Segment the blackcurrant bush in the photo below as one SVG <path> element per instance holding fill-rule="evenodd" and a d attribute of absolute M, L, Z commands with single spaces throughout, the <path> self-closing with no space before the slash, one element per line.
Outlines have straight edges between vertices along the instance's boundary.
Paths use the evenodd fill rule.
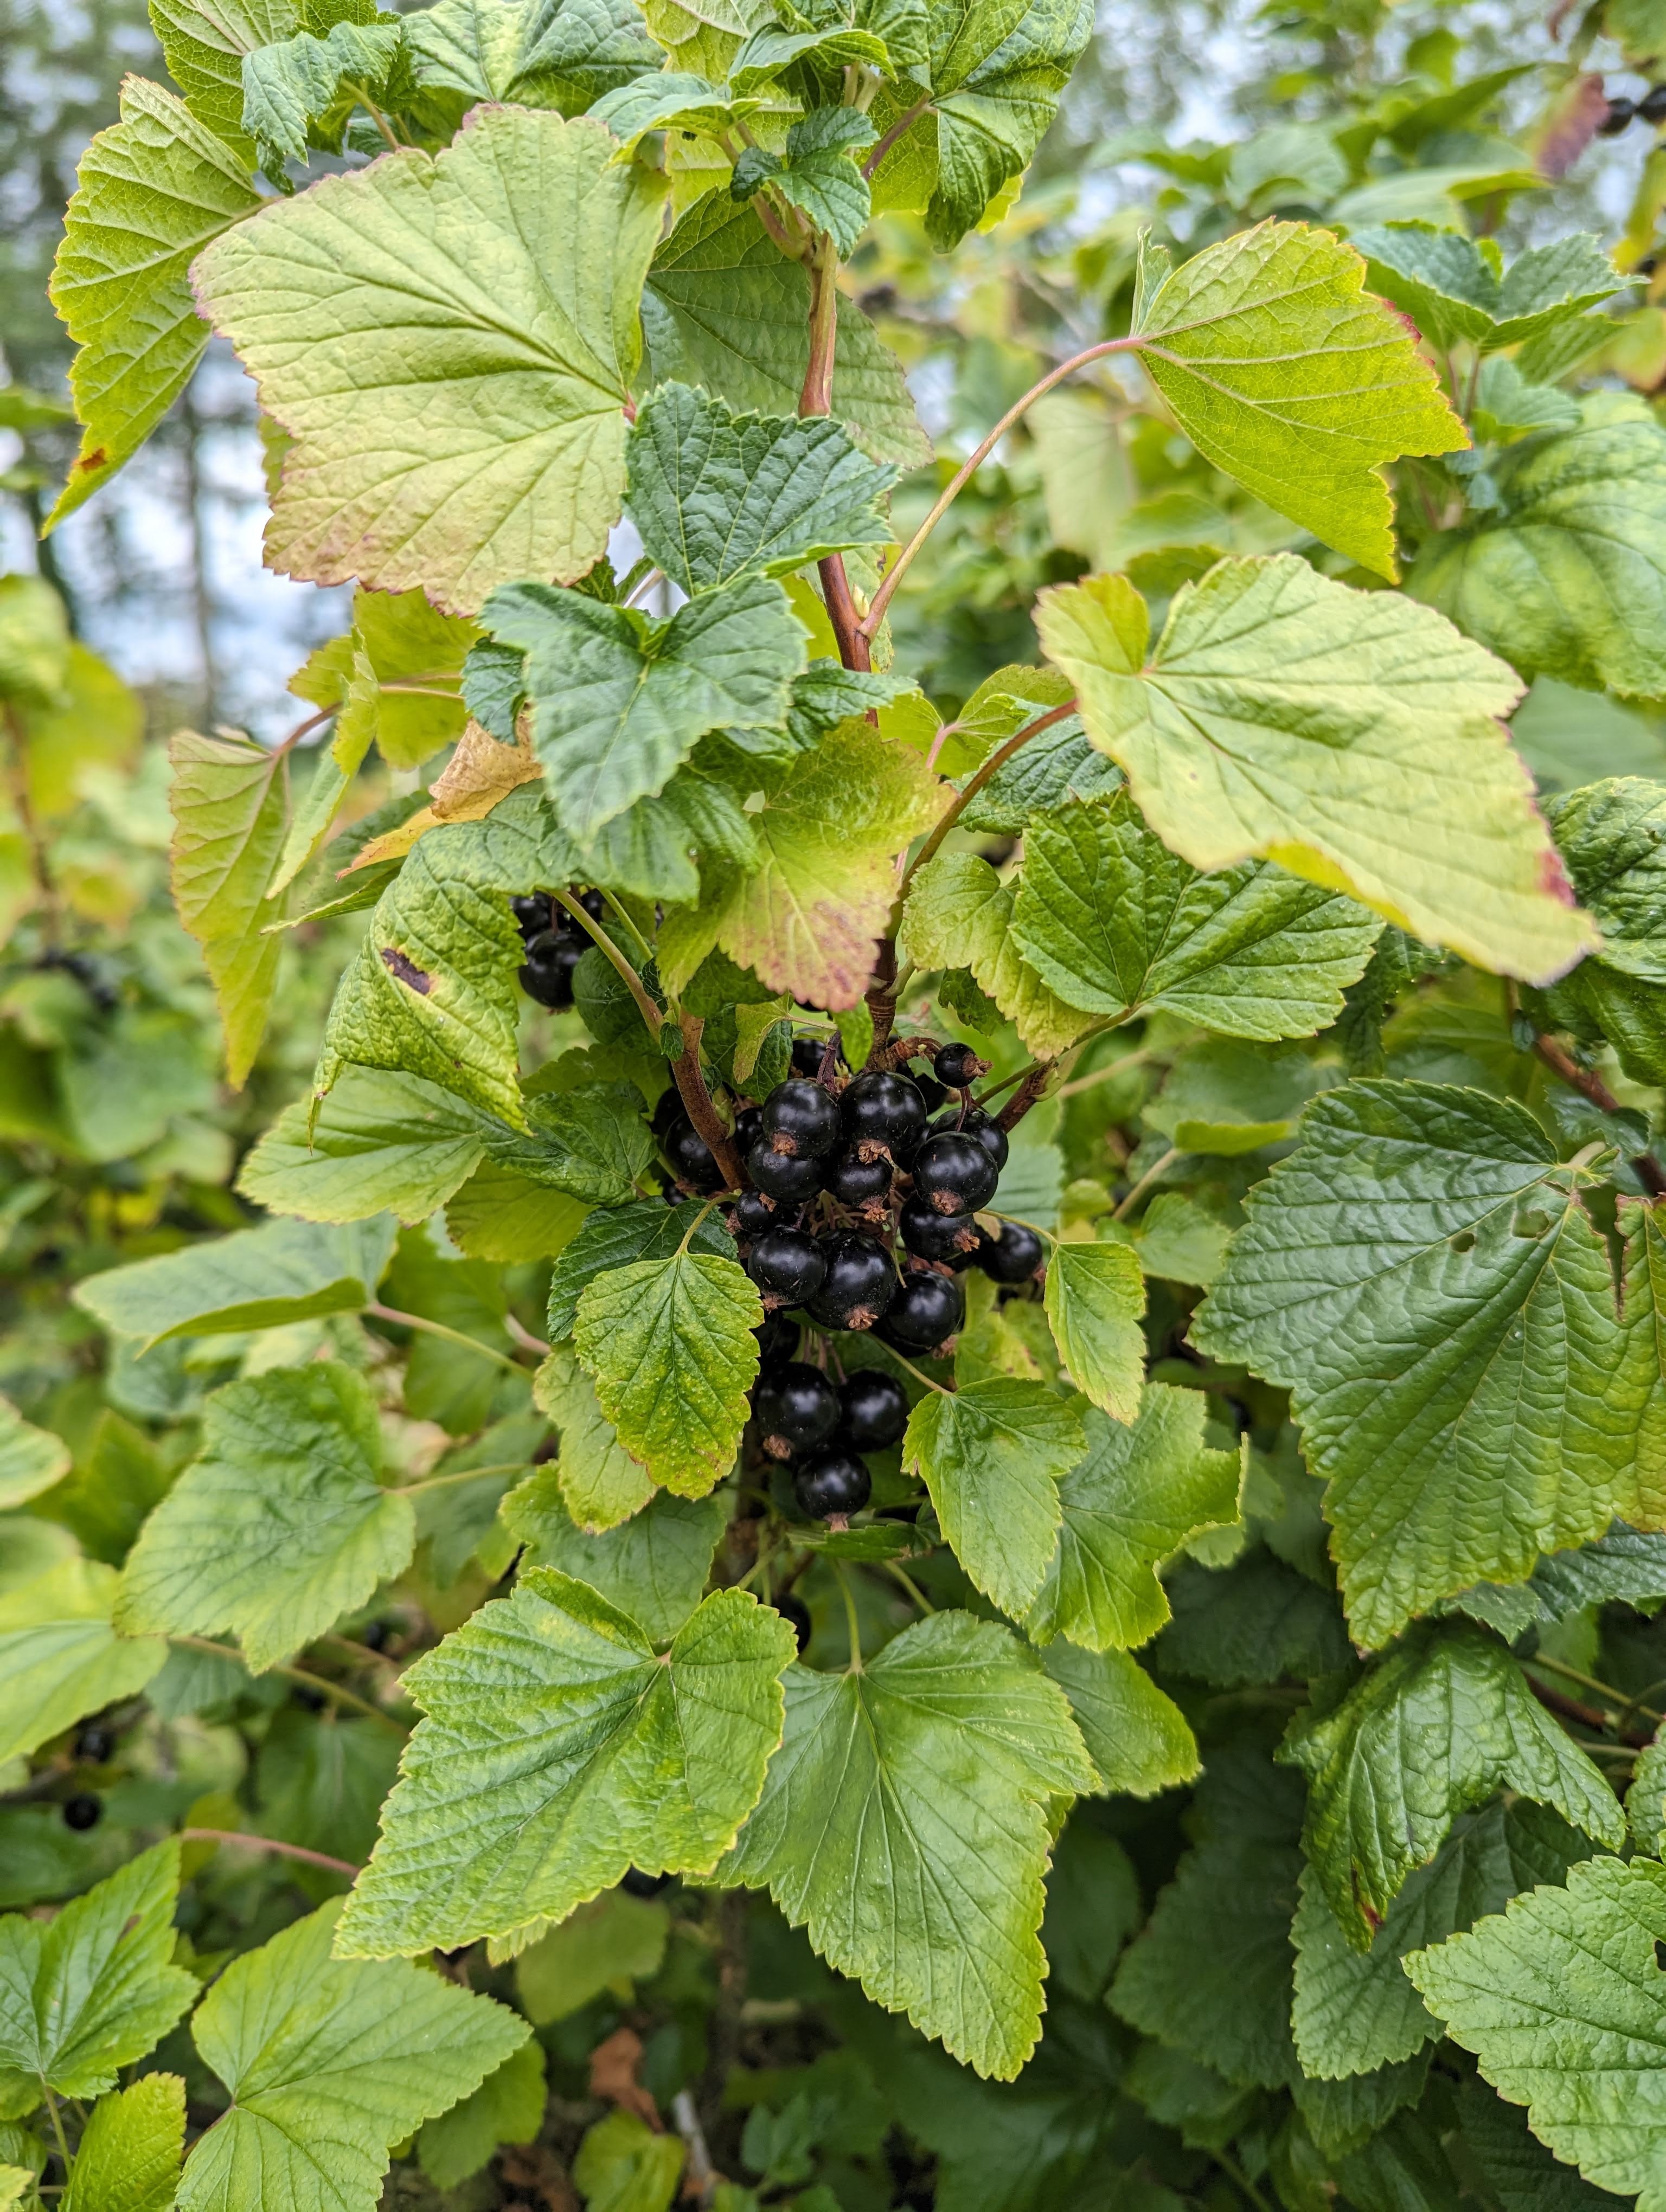
<path fill-rule="evenodd" d="M 98 1723 L 92 1723 L 81 1729 L 75 1741 L 75 1754 L 77 1759 L 88 1764 L 101 1765 L 109 1759 L 114 1748 L 114 1736 L 108 1729 Z"/>
<path fill-rule="evenodd" d="M 861 1459 L 848 1452 L 832 1452 L 805 1463 L 795 1474 L 793 1489 L 800 1510 L 809 1518 L 847 1517 L 866 1504 L 871 1492 L 871 1477 Z"/>
<path fill-rule="evenodd" d="M 933 1073 L 937 1080 L 952 1089 L 964 1089 L 988 1070 L 989 1063 L 976 1054 L 970 1046 L 961 1042 L 949 1042 L 939 1048 L 933 1060 Z"/>
<path fill-rule="evenodd" d="M 97 1826 L 102 1816 L 103 1808 L 100 1799 L 96 1796 L 85 1792 L 75 1794 L 64 1802 L 62 1814 L 64 1824 L 72 1830 L 79 1832 L 88 1831 Z"/>
<path fill-rule="evenodd" d="M 1652 127 L 1666 120 L 1666 83 L 1652 85 L 1638 104 L 1637 114 Z"/>
<path fill-rule="evenodd" d="M 550 929 L 552 925 L 552 903 L 547 893 L 534 892 L 510 897 L 511 908 L 524 939 L 529 939 Z"/>
<path fill-rule="evenodd" d="M 903 1208 L 898 1224 L 904 1248 L 916 1257 L 931 1263 L 946 1265 L 958 1270 L 972 1263 L 982 1240 L 982 1233 L 970 1216 L 945 1216 L 919 1197 L 910 1197 Z"/>
<path fill-rule="evenodd" d="M 760 1139 L 746 1154 L 746 1168 L 755 1185 L 768 1195 L 786 1205 L 799 1205 L 813 1197 L 822 1186 L 822 1162 L 818 1158 L 785 1155 L 773 1151 L 767 1139 Z"/>
<path fill-rule="evenodd" d="M 1000 1172 L 988 1152 L 974 1135 L 947 1131 L 929 1137 L 915 1154 L 911 1168 L 916 1194 L 935 1211 L 946 1215 L 970 1212 L 987 1204 L 995 1191 Z"/>
<path fill-rule="evenodd" d="M 900 1164 L 905 1164 L 925 1132 L 926 1107 L 917 1086 L 905 1076 L 883 1070 L 858 1075 L 845 1090 L 841 1101 L 846 1140 L 863 1158 L 885 1154 Z"/>
<path fill-rule="evenodd" d="M 891 1186 L 894 1173 L 891 1160 L 881 1154 L 864 1161 L 855 1152 L 843 1153 L 825 1172 L 825 1188 L 833 1197 L 846 1206 L 872 1207 L 882 1202 Z"/>
<path fill-rule="evenodd" d="M 838 1388 L 844 1436 L 858 1452 L 879 1450 L 901 1441 L 909 1416 L 907 1396 L 900 1382 L 891 1375 L 874 1370 L 858 1370 Z"/>
<path fill-rule="evenodd" d="M 789 1157 L 820 1158 L 830 1151 L 839 1138 L 841 1125 L 840 1107 L 830 1093 L 816 1082 L 793 1077 L 775 1087 L 762 1108 L 762 1130 L 772 1150 Z"/>
<path fill-rule="evenodd" d="M 670 1873 L 648 1874 L 632 1866 L 622 1876 L 618 1886 L 628 1893 L 639 1899 L 651 1899 L 666 1888 L 672 1878 Z"/>
<path fill-rule="evenodd" d="M 821 1245 L 807 1233 L 787 1227 L 771 1227 L 753 1244 L 745 1261 L 745 1272 L 763 1295 L 766 1310 L 804 1304 L 820 1290 L 826 1274 L 826 1256 Z"/>
<path fill-rule="evenodd" d="M 998 1171 L 1006 1165 L 1011 1146 L 1006 1133 L 994 1118 L 973 1107 L 962 1116 L 958 1109 L 939 1116 L 931 1126 L 931 1135 L 955 1132 L 973 1137 L 988 1152 Z"/>
<path fill-rule="evenodd" d="M 846 1231 L 824 1240 L 828 1270 L 821 1290 L 808 1306 L 812 1318 L 830 1328 L 859 1330 L 872 1327 L 886 1310 L 899 1288 L 896 1269 L 890 1253 L 865 1237 Z"/>
<path fill-rule="evenodd" d="M 795 1361 L 774 1370 L 760 1381 L 754 1394 L 754 1416 L 763 1435 L 764 1449 L 773 1458 L 784 1459 L 828 1441 L 839 1424 L 841 1408 L 838 1395 L 824 1372 L 806 1363 Z"/>
<path fill-rule="evenodd" d="M 783 1312 L 767 1313 L 763 1322 L 754 1333 L 759 1349 L 760 1370 L 778 1365 L 793 1358 L 797 1352 L 800 1334 L 800 1325 L 788 1319 Z"/>
<path fill-rule="evenodd" d="M 1035 1279 L 1044 1261 L 1044 1244 L 1037 1231 L 1024 1224 L 1009 1221 L 1002 1223 L 999 1238 L 984 1236 L 976 1255 L 975 1264 L 994 1281 L 1006 1285 L 1019 1285 Z"/>
<path fill-rule="evenodd" d="M 576 939 L 549 929 L 532 938 L 526 945 L 527 958 L 518 971 L 521 988 L 535 1001 L 552 1010 L 565 1007 L 573 1003 L 572 975 L 585 949 Z"/>
<path fill-rule="evenodd" d="M 789 1592 L 776 1595 L 770 1601 L 777 1613 L 793 1630 L 799 1654 L 802 1655 L 808 1646 L 812 1632 L 812 1620 L 807 1607 L 795 1595 Z"/>
<path fill-rule="evenodd" d="M 666 1156 L 679 1178 L 697 1190 L 711 1191 L 723 1188 L 724 1177 L 714 1158 L 690 1121 L 684 1116 L 673 1121 L 661 1139 Z"/>
<path fill-rule="evenodd" d="M 729 1218 L 739 1238 L 745 1240 L 755 1239 L 768 1233 L 776 1224 L 776 1214 L 773 1203 L 763 1193 L 750 1191 L 742 1193 L 735 1202 Z"/>
<path fill-rule="evenodd" d="M 1618 95 L 1609 99 L 1603 119 L 1597 126 L 1599 133 L 1605 136 L 1618 136 L 1629 126 L 1638 112 L 1637 103 L 1626 95 Z"/>
<path fill-rule="evenodd" d="M 877 1330 L 885 1340 L 905 1350 L 930 1350 L 946 1342 L 961 1328 L 964 1316 L 964 1297 L 962 1285 L 955 1279 L 933 1271 L 908 1275 Z"/>

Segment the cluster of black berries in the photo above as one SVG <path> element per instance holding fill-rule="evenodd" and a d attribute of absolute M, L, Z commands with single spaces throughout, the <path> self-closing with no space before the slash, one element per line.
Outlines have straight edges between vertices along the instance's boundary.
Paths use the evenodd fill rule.
<path fill-rule="evenodd" d="M 510 898 L 510 905 L 522 936 L 526 957 L 518 974 L 521 988 L 538 1003 L 550 1009 L 562 1009 L 573 1004 L 572 975 L 579 960 L 593 941 L 564 908 L 545 892 L 534 892 Z M 605 908 L 601 892 L 587 889 L 577 894 L 576 902 L 591 917 L 599 921 Z"/>
<path fill-rule="evenodd" d="M 1634 119 L 1640 118 L 1653 127 L 1666 120 L 1666 84 L 1657 84 L 1651 87 L 1639 100 L 1623 94 L 1608 98 L 1605 117 L 1597 127 L 1601 135 L 1615 136 L 1624 132 Z"/>
<path fill-rule="evenodd" d="M 892 1377 L 863 1370 L 836 1389 L 818 1368 L 797 1358 L 800 1323 L 788 1317 L 793 1309 L 824 1331 L 870 1330 L 901 1352 L 915 1356 L 943 1352 L 965 1316 L 961 1273 L 974 1264 L 1004 1285 L 1035 1279 L 1043 1255 L 1036 1232 L 1011 1223 L 992 1236 L 974 1218 L 993 1198 L 1009 1143 L 999 1123 L 970 1104 L 970 1086 L 988 1065 L 961 1043 L 938 1047 L 930 1079 L 879 1069 L 841 1080 L 833 1057 L 808 1039 L 793 1045 L 793 1073 L 737 1117 L 733 1141 L 747 1182 L 727 1213 L 747 1273 L 762 1293 L 767 1314 L 753 1411 L 767 1455 L 793 1462 L 799 1505 L 814 1518 L 851 1514 L 867 1500 L 870 1479 L 859 1455 L 900 1439 L 907 1401 Z M 725 1176 L 672 1091 L 655 1112 L 654 1129 L 681 1190 L 702 1194 L 725 1188 Z"/>

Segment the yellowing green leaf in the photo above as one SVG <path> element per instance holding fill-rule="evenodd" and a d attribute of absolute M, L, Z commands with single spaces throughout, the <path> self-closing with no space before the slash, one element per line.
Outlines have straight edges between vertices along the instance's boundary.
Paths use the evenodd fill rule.
<path fill-rule="evenodd" d="M 597 1401 L 595 1388 L 569 1343 L 556 1344 L 538 1370 L 532 1386 L 536 1401 L 555 1424 L 559 1436 L 559 1455 L 553 1471 L 560 1498 L 575 1524 L 592 1532 L 612 1528 L 640 1510 L 654 1493 L 654 1480 L 642 1465 L 626 1452 Z M 541 1471 L 514 1493 L 505 1511 L 511 1525 L 530 1541 L 535 1540 L 530 1517 L 517 1518 L 517 1500 L 522 1516 L 534 1516 L 549 1474 Z M 544 1560 L 586 1580 L 593 1579 L 556 1556 Z"/>
<path fill-rule="evenodd" d="M 1123 1423 L 1132 1421 L 1139 1411 L 1144 1375 L 1145 1340 L 1140 1324 L 1146 1305 L 1144 1282 L 1137 1255 L 1128 1247 L 1111 1243 L 1065 1243 L 1055 1246 L 1047 1268 L 1045 1308 L 1066 1370 L 1091 1404 Z"/>
<path fill-rule="evenodd" d="M 76 2150 L 73 2177 L 61 2202 L 64 2212 L 171 2212 L 179 2180 L 185 2126 L 185 2083 L 178 2074 L 155 2073 L 143 2075 L 130 2087 L 101 2097 L 91 2112 Z"/>
<path fill-rule="evenodd" d="M 453 145 L 435 156 L 403 151 L 277 204 L 199 258 L 195 273 L 204 311 L 234 343 L 258 384 L 264 406 L 292 438 L 265 542 L 271 565 L 314 581 L 360 580 L 392 591 L 420 585 L 447 611 L 472 613 L 496 586 L 530 574 L 571 580 L 593 565 L 618 513 L 624 477 L 625 398 L 637 363 L 639 289 L 658 235 L 662 180 L 635 165 L 612 166 L 615 143 L 599 125 L 516 107 L 482 108 Z"/>
<path fill-rule="evenodd" d="M 22 1504 L 58 1482 L 70 1471 L 70 1448 L 57 1436 L 25 1420 L 9 1400 L 0 1396 L 0 1511 Z"/>
<path fill-rule="evenodd" d="M 407 1223 L 425 1219 L 473 1175 L 482 1158 L 483 1115 L 455 1095 L 413 1074 L 350 1066 L 317 1108 L 307 1099 L 287 1108 L 244 1159 L 236 1188 L 259 1206 L 312 1221 L 348 1222 L 389 1211 Z"/>
<path fill-rule="evenodd" d="M 264 925 L 281 913 L 268 902 L 268 885 L 286 833 L 287 792 L 283 763 L 272 750 L 235 737 L 206 737 L 182 730 L 171 740 L 169 803 L 175 823 L 171 852 L 171 886 L 181 922 L 200 945 L 216 994 L 225 1036 L 228 1082 L 240 1089 L 264 1033 L 281 949 L 281 937 L 264 933 Z"/>
<path fill-rule="evenodd" d="M 1029 1050 L 1049 1057 L 1073 1041 L 1088 1024 L 1090 1016 L 1058 996 L 1025 958 L 1013 931 L 1014 893 L 987 860 L 972 853 L 944 853 L 939 854 L 915 876 L 904 908 L 901 938 L 909 957 L 925 970 L 969 968 L 975 980 L 1011 1020 Z"/>
<path fill-rule="evenodd" d="M 292 36 L 301 27 L 293 0 L 151 0 L 150 17 L 169 70 L 192 114 L 223 141 L 252 160 L 252 150 L 241 131 L 243 97 L 241 64 L 244 57 L 262 46 Z"/>
<path fill-rule="evenodd" d="M 1040 1382 L 996 1376 L 965 1383 L 955 1392 L 929 1391 L 914 1407 L 903 1443 L 903 1464 L 917 1469 L 925 1481 L 945 1537 L 974 1584 L 1005 1610 L 1018 1617 L 1035 1599 L 1053 1553 L 1061 1518 L 1060 1483 L 1085 1449 L 1082 1403 Z"/>
<path fill-rule="evenodd" d="M 110 1624 L 119 1583 L 113 1568 L 73 1556 L 0 1595 L 0 1665 L 8 1687 L 0 1727 L 0 1760 L 26 1753 L 90 1712 L 142 1690 L 159 1671 L 167 1656 L 166 1645 L 154 1638 L 119 1637 Z"/>
<path fill-rule="evenodd" d="M 1148 1797 L 1195 1780 L 1201 1765 L 1196 1741 L 1182 1711 L 1128 1653 L 1117 1650 L 1091 1651 L 1061 1640 L 1050 1644 L 1043 1657 L 1043 1668 L 1065 1692 L 1096 1771 L 1097 1793 Z"/>
<path fill-rule="evenodd" d="M 1537 982 L 1560 975 L 1595 939 L 1588 919 L 1578 911 L 1525 775 L 1500 724 L 1521 696 L 1511 672 L 1441 620 L 1396 593 L 1351 592 L 1291 556 L 1225 561 L 1177 593 L 1148 663 L 1146 608 L 1125 578 L 1096 578 L 1043 593 L 1036 619 L 1048 655 L 1074 680 L 1090 737 L 1124 768 L 1145 819 L 1170 848 L 1205 872 L 1260 856 L 1362 902 L 1418 936 L 1451 946 L 1478 964 Z"/>
<path fill-rule="evenodd" d="M 76 1286 L 76 1303 L 114 1334 L 140 1340 L 146 1347 L 173 1336 L 222 1334 L 273 1327 L 334 1313 L 357 1311 L 370 1301 L 391 1252 L 395 1225 L 384 1217 L 359 1227 L 319 1227 L 305 1223 L 275 1221 L 90 1276 Z"/>

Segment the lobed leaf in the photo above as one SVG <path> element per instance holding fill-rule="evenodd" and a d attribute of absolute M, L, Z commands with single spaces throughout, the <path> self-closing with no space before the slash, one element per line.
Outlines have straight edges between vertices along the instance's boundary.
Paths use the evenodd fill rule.
<path fill-rule="evenodd" d="M 1066 1243 L 1055 1244 L 1047 1267 L 1045 1310 L 1066 1370 L 1092 1405 L 1123 1424 L 1134 1420 L 1139 1412 L 1144 1380 L 1146 1343 L 1140 1323 L 1146 1305 L 1144 1281 L 1137 1255 L 1128 1248 L 1116 1243 Z"/>
<path fill-rule="evenodd" d="M 913 1407 L 903 1445 L 903 1466 L 921 1474 L 949 1545 L 974 1584 L 1010 1614 L 1022 1616 L 1037 1596 L 1055 1549 L 1061 1516 L 1060 1482 L 1081 1457 L 1085 1443 L 1083 1401 L 1065 1396 L 1046 1383 L 997 1376 L 923 1395 Z"/>
<path fill-rule="evenodd" d="M 153 1638 L 119 1636 L 111 1626 L 118 1585 L 113 1568 L 71 1555 L 45 1571 L 0 1592 L 0 1665 L 8 1690 L 4 1722 L 0 1722 L 0 1760 L 27 1754 L 88 1714 L 144 1689 L 167 1660 L 167 1646 Z"/>
<path fill-rule="evenodd" d="M 189 730 L 178 732 L 169 743 L 169 804 L 175 824 L 170 854 L 170 884 L 180 921 L 202 948 L 225 1033 L 228 1084 L 237 1090 L 246 1080 L 265 1030 L 277 969 L 282 939 L 264 930 L 278 912 L 269 904 L 268 889 L 286 835 L 287 793 L 284 765 L 277 751 L 238 737 L 203 737 Z"/>

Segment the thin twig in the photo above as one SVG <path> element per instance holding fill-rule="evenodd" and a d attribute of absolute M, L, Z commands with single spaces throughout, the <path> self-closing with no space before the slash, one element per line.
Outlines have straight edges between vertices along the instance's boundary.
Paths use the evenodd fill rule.
<path fill-rule="evenodd" d="M 671 2110 L 673 2122 L 687 2148 L 689 2160 L 681 2193 L 703 2209 L 712 2206 L 720 2178 L 714 2166 L 691 2093 L 685 2087 L 678 2090 L 672 2100 Z"/>
<path fill-rule="evenodd" d="M 933 1614 L 937 1609 L 898 1563 L 893 1560 L 887 1560 L 883 1563 L 886 1571 L 902 1587 L 917 1607 L 927 1615 Z"/>
<path fill-rule="evenodd" d="M 547 1357 L 550 1349 L 550 1344 L 526 1328 L 510 1310 L 504 1315 L 504 1325 L 514 1340 L 523 1349 L 532 1352 L 541 1358 Z"/>
<path fill-rule="evenodd" d="M 276 1838 L 208 1827 L 188 1826 L 178 1832 L 181 1840 L 220 1843 L 277 1854 L 353 1878 L 362 1870 L 361 1865 Z"/>
<path fill-rule="evenodd" d="M 637 1006 L 651 1039 L 657 1039 L 665 1016 L 648 994 L 637 973 L 607 933 L 568 892 L 556 889 L 550 894 L 586 931 L 625 983 Z"/>
<path fill-rule="evenodd" d="M 362 1310 L 392 1325 L 408 1328 L 452 1343 L 473 1352 L 530 1383 L 529 1371 L 514 1358 L 447 1325 L 371 1300 Z"/>
<path fill-rule="evenodd" d="M 993 753 L 970 777 L 925 840 L 905 874 L 898 896 L 903 901 L 916 872 L 935 855 L 972 799 L 977 795 L 1000 769 L 1025 744 L 1077 711 L 1077 702 L 1073 698 L 1027 724 Z"/>
<path fill-rule="evenodd" d="M 1554 1037 L 1536 1033 L 1532 1048 L 1535 1055 L 1561 1080 L 1575 1089 L 1605 1114 L 1618 1114 L 1623 1109 L 1596 1071 L 1581 1067 Z M 1666 1195 L 1666 1175 L 1651 1154 L 1645 1152 L 1631 1156 L 1629 1164 L 1652 1199 Z"/>
<path fill-rule="evenodd" d="M 671 1064 L 672 1076 L 692 1125 L 711 1152 L 728 1189 L 739 1188 L 741 1180 L 739 1164 L 728 1135 L 716 1113 L 701 1068 L 699 1048 L 704 1025 L 703 1018 L 683 1012 L 678 1018 L 684 1047 L 679 1058 Z"/>
<path fill-rule="evenodd" d="M 1181 1156 L 1177 1148 L 1170 1147 L 1140 1177 L 1114 1211 L 1110 1218 L 1116 1222 L 1124 1219 L 1140 1199 L 1157 1179 Z"/>
<path fill-rule="evenodd" d="M 379 1721 L 404 1735 L 409 1733 L 404 1724 L 381 1708 L 331 1680 L 292 1664 L 279 1664 L 269 1671 L 308 1688 L 331 1701 Z M 235 1647 L 192 1634 L 171 1633 L 166 1640 L 175 1645 L 244 1663 L 244 1655 Z"/>
<path fill-rule="evenodd" d="M 907 110 L 879 140 L 861 165 L 863 177 L 871 181 L 881 162 L 913 124 L 932 105 L 930 95 L 925 95 Z"/>
<path fill-rule="evenodd" d="M 478 1479 L 522 1471 L 527 1464 L 522 1461 L 451 1470 L 393 1488 L 389 1494 L 410 1498 L 438 1489 Z"/>

